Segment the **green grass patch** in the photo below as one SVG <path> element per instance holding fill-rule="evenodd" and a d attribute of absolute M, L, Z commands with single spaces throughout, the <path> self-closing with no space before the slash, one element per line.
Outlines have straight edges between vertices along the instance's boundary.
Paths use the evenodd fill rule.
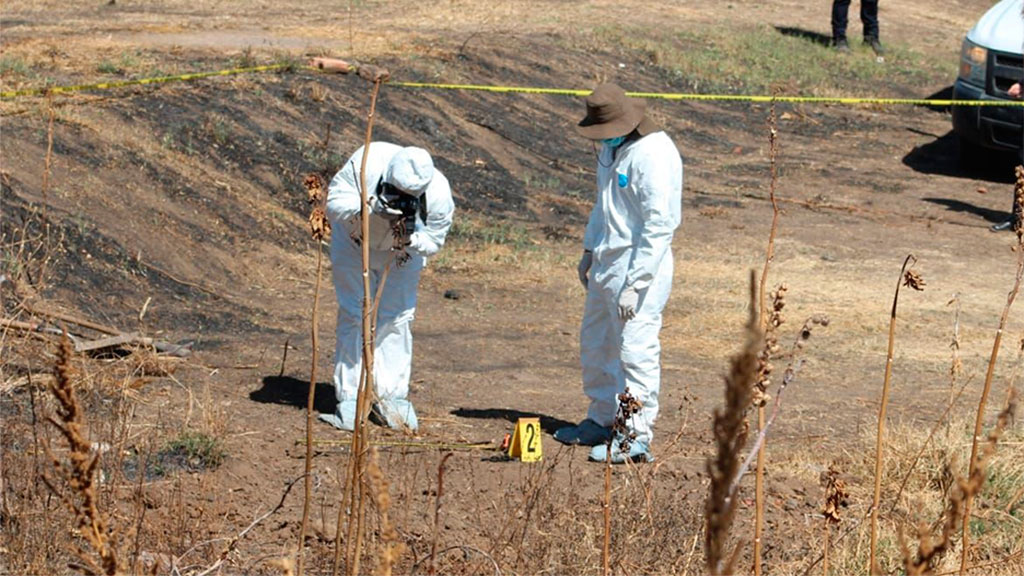
<path fill-rule="evenodd" d="M 483 220 L 463 218 L 456 218 L 453 223 L 448 235 L 449 238 L 465 241 L 508 246 L 518 250 L 524 250 L 533 248 L 535 243 L 530 234 L 529 230 L 523 224 L 502 220 Z"/>
<path fill-rule="evenodd" d="M 31 69 L 27 63 L 23 58 L 15 56 L 4 56 L 0 58 L 0 75 L 5 76 L 10 76 L 25 77 L 30 75 Z"/>
<path fill-rule="evenodd" d="M 190 470 L 203 470 L 216 468 L 224 461 L 226 454 L 220 440 L 209 434 L 196 431 L 184 431 L 178 436 L 170 440 L 163 449 L 159 452 L 157 460 L 165 465 L 171 463 Z"/>
<path fill-rule="evenodd" d="M 920 95 L 920 87 L 947 84 L 955 78 L 957 61 L 955 48 L 949 54 L 927 55 L 897 43 L 889 44 L 883 62 L 877 61 L 872 51 L 858 42 L 851 42 L 851 54 L 842 54 L 808 36 L 786 34 L 768 25 L 747 25 L 689 30 L 672 34 L 660 34 L 645 30 L 614 27 L 598 27 L 593 30 L 593 38 L 600 47 L 621 47 L 632 57 L 658 69 L 674 83 L 680 83 L 697 92 L 735 94 L 769 94 L 776 90 L 786 95 L 831 96 L 842 94 L 873 96 Z"/>

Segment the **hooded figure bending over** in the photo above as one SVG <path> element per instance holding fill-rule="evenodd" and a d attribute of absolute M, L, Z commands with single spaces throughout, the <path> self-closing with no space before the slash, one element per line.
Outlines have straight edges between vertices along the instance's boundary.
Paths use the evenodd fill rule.
<path fill-rule="evenodd" d="M 332 235 L 330 255 L 338 307 L 334 384 L 338 403 L 334 414 L 321 414 L 320 419 L 344 430 L 354 430 L 356 418 L 356 403 L 362 365 L 362 319 L 363 287 L 361 242 L 369 242 L 371 295 L 375 294 L 385 272 L 389 268 L 377 312 L 374 370 L 375 398 L 371 414 L 376 420 L 396 429 L 418 430 L 416 412 L 408 398 L 412 353 L 411 323 L 414 317 L 420 273 L 427 260 L 441 249 L 452 222 L 454 205 L 448 180 L 434 165 L 430 155 L 425 149 L 372 141 L 367 158 L 365 179 L 370 209 L 369 238 L 361 238 L 359 173 L 365 149 L 359 148 L 330 182 L 327 200 L 327 215 L 336 233 Z"/>

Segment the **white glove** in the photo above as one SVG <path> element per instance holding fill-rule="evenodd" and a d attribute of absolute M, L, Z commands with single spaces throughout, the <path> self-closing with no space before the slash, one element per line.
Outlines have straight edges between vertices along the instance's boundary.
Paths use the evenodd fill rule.
<path fill-rule="evenodd" d="M 578 265 L 578 273 L 579 279 L 583 287 L 586 289 L 588 288 L 588 275 L 592 265 L 593 256 L 591 252 L 585 249 Z"/>
<path fill-rule="evenodd" d="M 424 243 L 421 236 L 418 232 L 414 232 L 408 236 L 409 240 L 407 246 L 411 250 L 418 253 L 422 253 L 424 250 Z"/>
<path fill-rule="evenodd" d="M 368 201 L 369 207 L 372 213 L 377 214 L 388 219 L 393 219 L 402 216 L 402 211 L 386 206 L 376 195 L 369 197 Z"/>
<path fill-rule="evenodd" d="M 618 306 L 619 316 L 621 320 L 626 321 L 633 319 L 636 314 L 639 298 L 639 291 L 633 286 L 626 286 L 619 295 Z"/>

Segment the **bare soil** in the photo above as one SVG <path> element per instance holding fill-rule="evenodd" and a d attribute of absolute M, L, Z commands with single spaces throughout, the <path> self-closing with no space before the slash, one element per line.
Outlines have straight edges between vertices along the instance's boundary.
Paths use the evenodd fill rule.
<path fill-rule="evenodd" d="M 39 189 L 46 150 L 46 99 L 3 102 L 2 222 L 5 245 L 24 227 L 39 232 L 39 207 L 45 205 L 56 252 L 45 278 L 32 278 L 46 301 L 113 326 L 195 343 L 196 354 L 170 378 L 153 378 L 139 391 L 134 426 L 162 438 L 201 424 L 219 432 L 228 457 L 217 470 L 181 471 L 144 483 L 152 517 L 186 515 L 180 523 L 156 523 L 142 539 L 156 553 L 179 556 L 195 544 L 236 534 L 279 501 L 286 483 L 301 475 L 316 246 L 308 239 L 302 177 L 311 171 L 331 175 L 362 141 L 370 86 L 360 79 L 298 70 L 57 97 L 52 176 L 46 198 Z M 987 231 L 1009 215 L 1013 159 L 994 159 L 992 168 L 961 168 L 947 111 L 916 107 L 779 106 L 779 195 L 783 212 L 770 283 L 789 286 L 781 341 L 787 348 L 806 316 L 827 313 L 832 324 L 814 333 L 769 442 L 767 567 L 773 574 L 800 571 L 817 556 L 812 543 L 823 498 L 817 475 L 834 461 L 848 468 L 867 457 L 864 439 L 873 428 L 885 362 L 889 311 L 903 258 L 914 253 L 927 284 L 924 292 L 903 291 L 898 324 L 891 419 L 929 429 L 947 402 L 954 295 L 961 301 L 961 352 L 970 383 L 958 409 L 967 412 L 977 398 L 997 321 L 1013 279 L 1012 234 Z M 415 439 L 377 428 L 374 437 L 387 442 L 498 442 L 520 416 L 539 416 L 546 434 L 584 414 L 578 363 L 578 330 L 584 297 L 574 271 L 592 191 L 594 153 L 570 128 L 584 112 L 579 98 L 406 89 L 384 85 L 374 137 L 427 147 L 453 185 L 461 227 L 423 275 L 415 324 L 413 400 L 423 426 Z M 131 53 L 139 68 L 175 70 L 328 54 L 384 64 L 396 79 L 578 88 L 605 78 L 642 91 L 691 91 L 637 54 L 601 43 L 589 30 L 619 22 L 665 30 L 757 23 L 829 34 L 827 7 L 791 2 L 572 3 L 352 2 L 352 14 L 329 2 L 6 3 L 0 10 L 2 56 L 23 59 L 39 71 L 35 78 L 5 75 L 3 87 L 98 79 L 97 63 Z M 663 393 L 652 466 L 616 470 L 616 543 L 619 572 L 699 572 L 711 411 L 721 403 L 722 378 L 747 316 L 747 275 L 762 266 L 770 221 L 767 106 L 651 101 L 651 115 L 676 140 L 685 161 L 684 222 L 675 239 L 676 278 L 662 333 Z M 511 464 L 490 451 L 458 450 L 445 467 L 440 547 L 449 573 L 491 571 L 485 552 L 506 572 L 599 572 L 601 467 L 586 463 L 586 450 L 563 448 L 545 435 L 543 465 Z M 432 536 L 439 448 L 384 445 L 381 451 L 397 526 L 409 549 L 397 569 L 423 571 Z M 949 75 L 923 86 L 897 86 L 898 95 L 940 93 L 952 82 L 961 37 L 989 2 L 883 2 L 883 39 L 949 58 Z M 346 435 L 317 422 L 316 438 L 340 443 L 317 451 L 310 571 L 328 574 Z M 267 562 L 294 549 L 303 504 L 299 484 L 279 511 L 249 533 L 229 558 L 228 574 L 273 571 Z M 332 410 L 331 367 L 335 307 L 326 270 L 320 308 L 317 410 Z M 999 391 L 1009 381 L 1024 324 L 1019 310 L 1012 313 L 995 375 Z M 207 566 L 223 544 L 203 543 L 181 563 Z M 747 530 L 753 479 L 744 484 L 739 533 Z M 855 501 L 851 518 L 863 514 L 871 502 Z M 3 403 L 26 401 L 18 391 Z"/>

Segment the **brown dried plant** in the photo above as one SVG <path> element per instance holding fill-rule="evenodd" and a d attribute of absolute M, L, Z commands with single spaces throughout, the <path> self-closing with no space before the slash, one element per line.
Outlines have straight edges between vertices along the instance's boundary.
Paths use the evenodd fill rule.
<path fill-rule="evenodd" d="M 328 238 L 330 231 L 330 224 L 326 216 L 325 208 L 326 196 L 323 179 L 317 174 L 308 174 L 303 182 L 308 194 L 308 202 L 312 207 L 308 222 L 315 245 L 317 257 L 314 297 L 311 316 L 311 330 L 312 354 L 306 414 L 306 449 L 304 461 L 304 490 L 303 511 L 297 550 L 297 575 L 302 576 L 304 569 L 304 549 L 310 511 L 312 486 L 313 416 L 315 402 L 316 372 L 318 357 L 318 309 L 320 288 L 322 273 L 322 253 L 321 242 Z"/>
<path fill-rule="evenodd" d="M 119 557 L 117 533 L 100 507 L 95 477 L 99 462 L 99 454 L 91 450 L 91 445 L 84 435 L 86 425 L 82 411 L 75 394 L 71 366 L 72 348 L 69 339 L 65 331 L 58 348 L 57 375 L 49 389 L 57 401 L 57 417 L 47 417 L 48 421 L 56 427 L 68 444 L 68 462 L 63 462 L 52 453 L 48 446 L 44 446 L 56 475 L 66 486 L 66 490 L 59 489 L 55 480 L 44 475 L 42 479 L 53 494 L 62 500 L 75 518 L 76 530 L 89 548 L 76 544 L 75 554 L 82 564 L 75 567 L 86 575 L 112 575 L 124 573 Z"/>
<path fill-rule="evenodd" d="M 1024 244 L 1024 166 L 1016 166 L 1015 171 L 1016 181 L 1014 195 L 1012 214 L 1013 229 L 1018 238 L 1018 244 Z"/>
<path fill-rule="evenodd" d="M 989 434 L 985 445 L 980 453 L 976 454 L 967 478 L 956 477 L 957 489 L 951 492 L 944 514 L 945 518 L 942 523 L 942 530 L 939 538 L 935 539 L 929 526 L 923 523 L 917 527 L 918 546 L 916 551 L 911 552 L 901 529 L 899 533 L 899 538 L 904 568 L 908 576 L 919 576 L 933 573 L 935 564 L 951 546 L 957 530 L 966 512 L 967 501 L 977 495 L 981 490 L 987 476 L 986 469 L 988 459 L 995 453 L 998 442 L 1012 418 L 1016 407 L 1016 391 L 1011 387 L 1007 404 L 999 415 L 995 426 Z"/>
<path fill-rule="evenodd" d="M 766 307 L 765 293 L 770 265 L 774 258 L 774 248 L 780 214 L 780 211 L 776 197 L 776 187 L 778 179 L 777 161 L 778 157 L 778 134 L 775 102 L 772 101 L 768 118 L 770 175 L 769 192 L 773 213 L 763 268 L 760 280 L 758 305 L 762 331 L 766 334 L 766 348 L 771 349 L 771 344 L 767 339 L 772 323 L 771 314 Z M 761 449 L 758 453 L 755 480 L 754 563 L 754 576 L 761 576 L 762 568 L 762 538 L 764 507 L 764 483 L 765 451 Z M 764 431 L 766 424 L 765 406 L 767 402 L 767 395 L 765 389 L 768 383 L 761 380 L 767 378 L 767 373 L 759 376 L 757 385 L 754 393 L 757 412 L 759 433 Z M 784 292 L 784 287 L 772 294 L 775 304 L 782 304 L 781 300 L 777 300 Z M 765 367 L 771 369 L 766 358 Z"/>
<path fill-rule="evenodd" d="M 607 576 L 611 574 L 610 557 L 611 533 L 611 470 L 612 466 L 611 457 L 613 443 L 618 441 L 618 448 L 623 454 L 628 454 L 632 442 L 635 438 L 635 433 L 630 430 L 628 423 L 631 418 L 640 412 L 642 405 L 638 399 L 631 395 L 627 386 L 622 393 L 617 395 L 617 406 L 616 415 L 612 427 L 612 433 L 606 444 L 606 453 L 604 483 L 604 498 L 602 506 L 604 521 L 604 529 L 602 553 L 602 562 L 603 574 Z"/>
<path fill-rule="evenodd" d="M 879 572 L 876 555 L 877 551 L 877 530 L 881 492 L 882 472 L 886 410 L 888 401 L 894 354 L 895 332 L 900 286 L 909 286 L 915 290 L 922 291 L 925 283 L 921 276 L 908 267 L 918 261 L 914 255 L 910 254 L 906 258 L 902 266 L 899 279 L 895 291 L 890 316 L 887 356 L 883 386 L 878 415 L 875 460 L 874 485 L 873 503 L 871 508 L 870 537 L 870 545 L 868 573 L 873 575 Z"/>
<path fill-rule="evenodd" d="M 442 498 L 444 491 L 443 478 L 444 480 L 444 466 L 448 459 L 452 456 L 453 452 L 448 452 L 442 457 L 438 466 L 436 498 L 435 498 L 434 521 L 430 555 L 428 567 L 428 576 L 434 576 L 436 573 L 436 560 L 437 548 L 440 526 L 440 514 Z"/>
<path fill-rule="evenodd" d="M 824 520 L 823 525 L 824 540 L 823 549 L 823 574 L 827 576 L 829 571 L 829 555 L 831 525 L 841 523 L 841 509 L 847 506 L 849 495 L 846 489 L 845 483 L 839 476 L 839 471 L 834 465 L 830 465 L 827 471 L 822 474 L 822 480 L 825 485 L 825 504 L 822 512 Z"/>
<path fill-rule="evenodd" d="M 761 460 L 767 435 L 779 414 L 784 391 L 793 381 L 803 365 L 803 359 L 800 354 L 806 342 L 810 339 L 815 326 L 827 327 L 831 321 L 827 315 L 817 314 L 806 319 L 797 336 L 790 352 L 787 354 L 790 360 L 775 396 L 771 413 L 760 428 L 750 451 L 731 481 L 728 498 L 733 498 L 738 489 L 741 478 L 746 474 L 755 458 Z"/>
<path fill-rule="evenodd" d="M 749 426 L 745 418 L 757 374 L 758 354 L 763 342 L 763 336 L 758 324 L 757 291 L 753 272 L 750 279 L 750 292 L 749 315 L 745 328 L 745 339 L 741 351 L 731 359 L 729 374 L 725 378 L 725 408 L 714 410 L 713 423 L 713 433 L 717 448 L 716 456 L 707 461 L 706 468 L 710 481 L 709 495 L 705 503 L 705 557 L 709 573 L 713 575 L 731 574 L 740 550 L 739 544 L 726 558 L 729 535 L 736 509 L 736 498 L 730 498 L 730 483 L 736 475 L 740 462 L 740 455 L 747 438 Z"/>
<path fill-rule="evenodd" d="M 308 202 L 311 206 L 311 211 L 308 220 L 312 238 L 318 242 L 328 240 L 331 230 L 331 225 L 327 218 L 325 209 L 326 195 L 323 178 L 319 174 L 311 173 L 306 176 L 303 183 L 307 191 L 308 198 Z"/>
<path fill-rule="evenodd" d="M 389 491 L 389 483 L 385 478 L 379 466 L 379 456 L 376 447 L 370 446 L 366 478 L 376 506 L 379 518 L 379 534 L 381 543 L 377 555 L 378 562 L 374 573 L 378 576 L 391 576 L 393 568 L 399 558 L 404 551 L 405 545 L 399 540 L 399 535 L 390 518 L 391 499 Z"/>
<path fill-rule="evenodd" d="M 786 284 L 781 284 L 771 293 L 772 305 L 767 312 L 767 322 L 763 322 L 764 336 L 764 344 L 758 355 L 757 379 L 755 383 L 752 395 L 752 405 L 756 407 L 765 407 L 770 399 L 767 389 L 771 382 L 770 378 L 774 367 L 771 362 L 773 358 L 777 356 L 780 350 L 778 342 L 778 328 L 785 322 L 781 312 L 785 306 L 785 295 L 788 288 Z"/>
<path fill-rule="evenodd" d="M 1005 330 L 1010 310 L 1019 292 L 1024 274 L 1024 167 L 1018 165 L 1015 172 L 1017 179 L 1014 194 L 1014 215 L 1013 228 L 1017 235 L 1017 242 L 1013 249 L 1017 255 L 1015 281 L 1008 295 L 994 340 L 987 369 L 982 393 L 976 415 L 968 477 L 972 479 L 978 454 L 978 445 L 985 409 L 990 391 L 1002 338 Z M 965 495 L 962 531 L 961 560 L 959 575 L 963 576 L 967 570 L 970 539 L 969 523 L 973 498 L 973 494 L 969 493 Z"/>
<path fill-rule="evenodd" d="M 340 502 L 341 510 L 348 510 L 346 569 L 348 576 L 359 575 L 364 534 L 365 488 L 364 480 L 367 469 L 366 457 L 370 444 L 367 422 L 370 409 L 370 395 L 374 389 L 374 375 L 373 296 L 371 292 L 369 268 L 370 256 L 368 243 L 362 242 L 361 258 L 363 271 L 362 372 L 357 398 L 356 420 L 352 438 L 349 472 L 349 487 L 348 502 Z M 366 180 L 366 165 L 370 150 L 376 105 L 382 81 L 386 78 L 386 71 L 372 73 L 373 86 L 359 175 L 361 199 L 361 238 L 369 238 L 369 216 Z M 336 552 L 333 573 L 337 575 L 339 566 L 338 549 Z M 336 544 L 340 538 L 340 526 L 339 522 Z M 358 71 L 363 78 L 364 70 Z"/>

